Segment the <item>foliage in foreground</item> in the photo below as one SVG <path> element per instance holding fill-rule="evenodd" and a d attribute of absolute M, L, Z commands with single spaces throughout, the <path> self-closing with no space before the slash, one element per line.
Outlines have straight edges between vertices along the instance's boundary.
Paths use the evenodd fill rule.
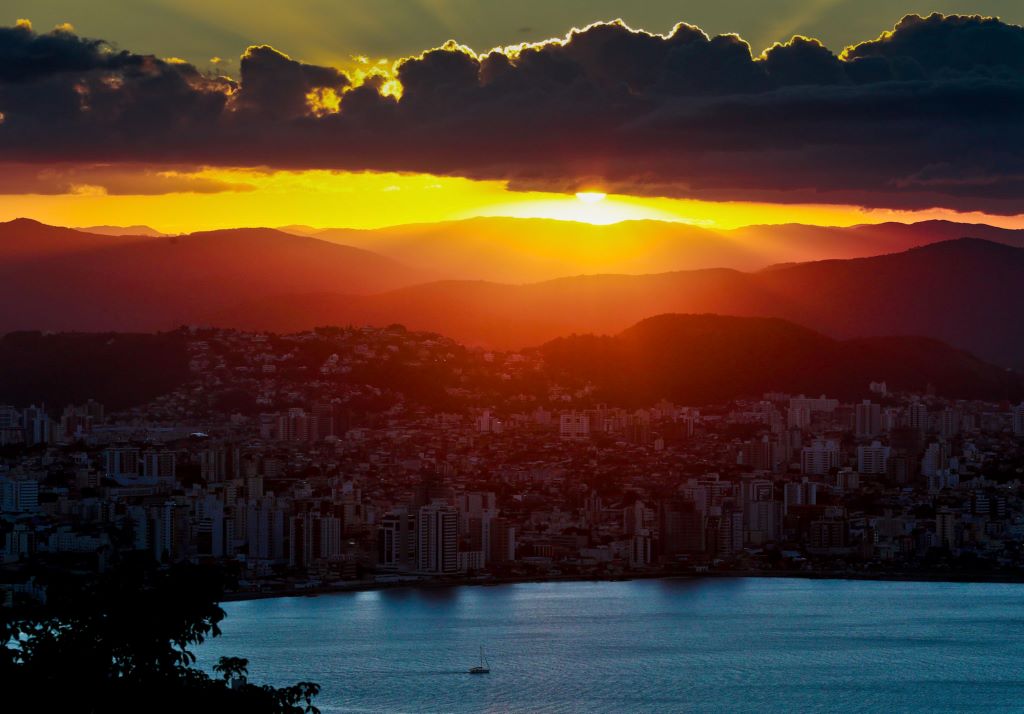
<path fill-rule="evenodd" d="M 0 680 L 35 703 L 24 710 L 75 712 L 191 712 L 317 713 L 311 699 L 320 691 L 317 684 L 305 682 L 282 688 L 249 684 L 244 679 L 248 660 L 225 656 L 215 668 L 221 679 L 213 678 L 194 666 L 196 658 L 189 648 L 220 634 L 218 624 L 226 615 L 218 603 L 223 591 L 218 571 L 183 564 L 164 571 L 125 564 L 102 576 L 57 575 L 48 579 L 47 604 L 12 610 L 0 609 Z"/>

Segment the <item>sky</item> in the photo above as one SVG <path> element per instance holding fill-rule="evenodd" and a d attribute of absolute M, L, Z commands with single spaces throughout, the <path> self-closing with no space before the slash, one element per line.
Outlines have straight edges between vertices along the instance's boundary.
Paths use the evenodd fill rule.
<path fill-rule="evenodd" d="M 25 17 L 42 29 L 68 22 L 84 35 L 112 40 L 124 48 L 184 58 L 201 66 L 215 56 L 235 62 L 247 46 L 266 43 L 307 62 L 327 64 L 348 63 L 353 55 L 394 58 L 411 55 L 453 39 L 480 51 L 499 46 L 563 36 L 572 27 L 582 27 L 593 22 L 623 18 L 630 26 L 662 33 L 681 20 L 700 27 L 710 34 L 738 33 L 750 42 L 755 53 L 798 34 L 817 38 L 834 49 L 877 36 L 906 14 L 955 13 L 993 15 L 1015 24 L 1024 24 L 1024 4 L 1016 0 L 922 0 L 626 0 L 300 0 L 260 4 L 257 12 L 250 0 L 113 0 L 5 0 L 2 20 L 10 23 Z"/>
<path fill-rule="evenodd" d="M 1024 101 L 1024 4 L 1018 0 L 902 2 L 867 0 L 718 0 L 714 2 L 581 0 L 498 2 L 459 0 L 304 0 L 271 4 L 154 0 L 7 0 L 0 23 L 0 220 L 26 216 L 64 225 L 145 224 L 170 232 L 242 225 L 377 226 L 493 215 L 536 216 L 601 223 L 648 218 L 727 228 L 754 223 L 804 222 L 834 225 L 939 217 L 1024 227 L 1024 180 L 1018 168 L 1023 150 L 1017 128 Z M 900 21 L 905 13 L 998 15 L 1003 21 L 942 17 Z M 625 24 L 603 24 L 567 37 L 570 30 L 619 18 Z"/>

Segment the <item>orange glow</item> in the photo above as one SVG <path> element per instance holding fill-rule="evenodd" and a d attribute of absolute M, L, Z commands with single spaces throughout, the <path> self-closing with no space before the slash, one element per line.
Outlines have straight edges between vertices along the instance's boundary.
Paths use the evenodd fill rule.
<path fill-rule="evenodd" d="M 341 104 L 341 97 L 338 92 L 331 88 L 322 87 L 309 92 L 306 96 L 306 100 L 310 111 L 313 115 L 318 117 L 339 112 Z"/>
<path fill-rule="evenodd" d="M 600 202 L 606 198 L 606 193 L 587 191 L 585 192 L 580 192 L 576 193 L 576 198 L 586 203 L 590 203 L 591 204 Z"/>
<path fill-rule="evenodd" d="M 650 198 L 586 191 L 578 195 L 531 191 L 510 191 L 502 181 L 481 181 L 423 174 L 357 173 L 322 171 L 277 171 L 211 168 L 193 172 L 162 171 L 161 176 L 222 183 L 239 189 L 208 193 L 177 192 L 154 195 L 113 195 L 100 185 L 78 184 L 73 193 L 54 195 L 0 195 L 0 221 L 24 216 L 59 225 L 146 224 L 168 233 L 242 226 L 303 224 L 322 227 L 374 228 L 389 225 L 457 220 L 479 216 L 501 216 L 566 220 L 602 225 L 631 220 L 655 220 L 681 222 L 716 229 L 728 229 L 754 224 L 799 223 L 840 226 L 891 221 L 911 222 L 930 219 L 985 223 L 1010 228 L 1024 228 L 1023 216 L 993 216 L 981 213 L 959 213 L 949 210 L 899 211 L 840 205 L 791 205 L 745 202 L 714 202 L 682 199 Z"/>

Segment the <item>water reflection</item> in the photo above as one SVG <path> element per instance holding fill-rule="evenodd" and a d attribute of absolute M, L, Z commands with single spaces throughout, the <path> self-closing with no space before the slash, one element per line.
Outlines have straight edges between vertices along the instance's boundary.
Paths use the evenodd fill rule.
<path fill-rule="evenodd" d="M 1024 638 L 1024 588 L 1010 586 L 759 579 L 681 579 L 531 584 L 494 587 L 409 588 L 305 598 L 228 603 L 225 636 L 200 647 L 200 661 L 208 667 L 221 653 L 248 657 L 253 680 L 282 684 L 308 678 L 324 686 L 318 703 L 323 711 L 703 711 L 964 710 L 1017 708 L 1024 694 L 1024 666 L 1015 645 Z M 466 675 L 484 645 L 493 668 L 490 675 Z"/>

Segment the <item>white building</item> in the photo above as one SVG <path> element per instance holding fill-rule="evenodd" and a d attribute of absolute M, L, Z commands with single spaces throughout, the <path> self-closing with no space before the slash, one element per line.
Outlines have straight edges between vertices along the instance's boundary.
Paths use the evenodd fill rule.
<path fill-rule="evenodd" d="M 838 444 L 833 440 L 815 439 L 810 446 L 803 447 L 801 454 L 801 469 L 804 474 L 815 475 L 823 475 L 827 473 L 833 468 L 838 468 L 840 464 L 840 452 Z"/>
<path fill-rule="evenodd" d="M 864 474 L 878 475 L 887 473 L 888 461 L 891 449 L 887 446 L 883 446 L 880 441 L 873 441 L 871 445 L 862 445 L 857 447 L 857 461 L 858 465 L 857 469 L 859 473 Z"/>
<path fill-rule="evenodd" d="M 571 412 L 563 412 L 560 416 L 560 437 L 563 439 L 584 439 L 589 438 L 590 432 L 590 417 L 586 413 L 573 411 Z"/>

